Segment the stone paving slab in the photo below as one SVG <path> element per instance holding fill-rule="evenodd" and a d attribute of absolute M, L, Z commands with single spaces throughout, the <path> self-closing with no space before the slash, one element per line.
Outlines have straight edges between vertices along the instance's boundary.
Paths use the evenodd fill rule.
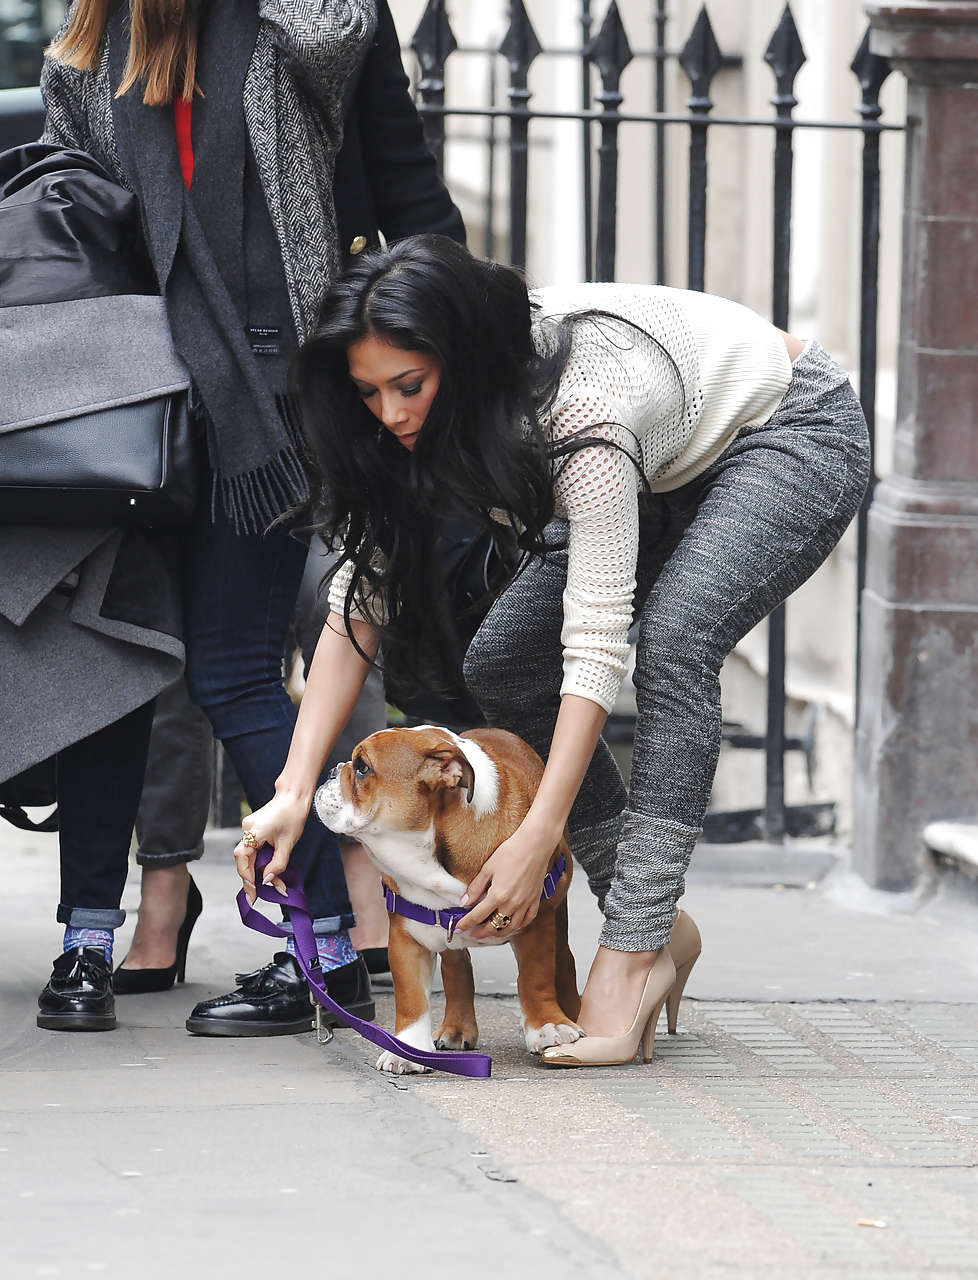
<path fill-rule="evenodd" d="M 562 1203 L 569 1220 L 608 1243 L 625 1271 L 638 1280 L 666 1276 L 905 1277 L 978 1275 L 978 1067 L 968 1059 L 978 1044 L 978 1007 L 907 1004 L 758 1005 L 684 1001 L 680 1036 L 659 1035 L 652 1065 L 556 1072 L 523 1054 L 519 1045 L 516 1001 L 509 997 L 478 1002 L 484 1044 L 494 1053 L 494 1077 L 477 1090 L 449 1077 L 405 1077 L 394 1086 L 420 1098 L 483 1145 L 503 1171 Z M 345 1050 L 369 1065 L 372 1054 L 344 1040 Z M 866 1027 L 866 1041 L 853 1042 L 853 1027 Z M 954 1045 L 945 1044 L 943 1030 L 954 1027 Z"/>

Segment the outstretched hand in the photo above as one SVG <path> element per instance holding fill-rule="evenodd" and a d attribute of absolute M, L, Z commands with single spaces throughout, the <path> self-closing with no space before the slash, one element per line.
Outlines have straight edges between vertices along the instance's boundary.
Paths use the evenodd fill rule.
<path fill-rule="evenodd" d="M 456 932 L 467 933 L 472 940 L 489 939 L 508 939 L 531 923 L 539 911 L 542 888 L 557 841 L 552 837 L 535 836 L 521 827 L 497 848 L 468 887 L 462 905 L 475 904 L 457 926 Z M 498 930 L 488 921 L 497 912 L 510 918 L 509 924 Z"/>
<path fill-rule="evenodd" d="M 276 795 L 273 799 L 244 819 L 242 823 L 243 832 L 251 837 L 247 844 L 243 837 L 235 847 L 233 854 L 248 902 L 253 906 L 257 897 L 255 863 L 258 851 L 266 845 L 271 846 L 274 855 L 263 873 L 262 884 L 272 886 L 284 897 L 288 891 L 280 876 L 288 866 L 291 853 L 303 831 L 310 805 L 292 796 Z"/>

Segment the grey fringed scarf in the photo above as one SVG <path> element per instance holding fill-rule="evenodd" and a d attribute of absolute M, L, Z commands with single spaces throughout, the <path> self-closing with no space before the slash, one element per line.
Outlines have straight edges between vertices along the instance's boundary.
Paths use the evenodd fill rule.
<path fill-rule="evenodd" d="M 263 42 L 257 4 L 235 0 L 210 0 L 201 39 L 198 78 L 204 97 L 196 97 L 193 108 L 194 176 L 189 194 L 181 179 L 171 108 L 144 106 L 137 88 L 111 103 L 119 160 L 143 210 L 147 240 L 167 306 L 176 349 L 187 363 L 206 413 L 208 454 L 214 475 L 214 495 L 239 531 L 261 531 L 286 509 L 305 500 L 308 490 L 301 459 L 301 445 L 285 409 L 285 369 L 299 333 L 286 272 L 246 127 L 249 85 Z M 341 138 L 344 104 L 374 29 L 375 7 L 371 0 L 339 0 L 314 7 L 318 56 L 315 106 L 322 123 L 311 143 L 330 173 Z M 128 47 L 128 6 L 122 4 L 109 23 L 109 73 L 113 89 L 120 81 Z M 324 283 L 334 274 L 336 259 L 335 215 L 330 198 L 322 203 L 323 245 L 330 260 L 317 264 Z M 288 68 L 273 60 L 273 75 L 292 74 Z M 274 330 L 269 341 L 262 343 L 255 330 Z M 336 75 L 325 74 L 332 57 Z"/>

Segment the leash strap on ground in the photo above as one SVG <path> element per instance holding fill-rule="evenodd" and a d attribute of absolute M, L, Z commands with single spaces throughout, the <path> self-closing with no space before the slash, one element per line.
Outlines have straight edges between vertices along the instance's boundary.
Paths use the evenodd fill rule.
<path fill-rule="evenodd" d="M 352 1015 L 328 995 L 318 956 L 311 918 L 298 872 L 289 867 L 281 876 L 289 892 L 284 896 L 270 886 L 258 884 L 257 893 L 261 900 L 288 907 L 297 960 L 316 1002 L 368 1041 L 407 1060 L 429 1068 L 469 1077 L 487 1078 L 491 1072 L 491 1056 L 473 1052 L 435 1052 L 420 1050 L 402 1042 L 375 1024 Z M 287 937 L 288 933 L 250 905 L 243 889 L 236 895 L 239 912 L 244 926 L 272 937 Z M 266 848 L 259 852 L 256 861 L 256 879 L 271 860 L 272 852 Z"/>

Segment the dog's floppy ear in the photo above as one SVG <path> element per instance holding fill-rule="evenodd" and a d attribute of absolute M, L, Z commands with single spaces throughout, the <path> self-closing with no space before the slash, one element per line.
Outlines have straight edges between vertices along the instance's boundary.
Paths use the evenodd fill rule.
<path fill-rule="evenodd" d="M 419 775 L 422 781 L 433 790 L 442 787 L 446 789 L 466 788 L 466 799 L 470 804 L 473 800 L 475 784 L 474 770 L 471 764 L 458 747 L 446 744 L 427 754 Z"/>

